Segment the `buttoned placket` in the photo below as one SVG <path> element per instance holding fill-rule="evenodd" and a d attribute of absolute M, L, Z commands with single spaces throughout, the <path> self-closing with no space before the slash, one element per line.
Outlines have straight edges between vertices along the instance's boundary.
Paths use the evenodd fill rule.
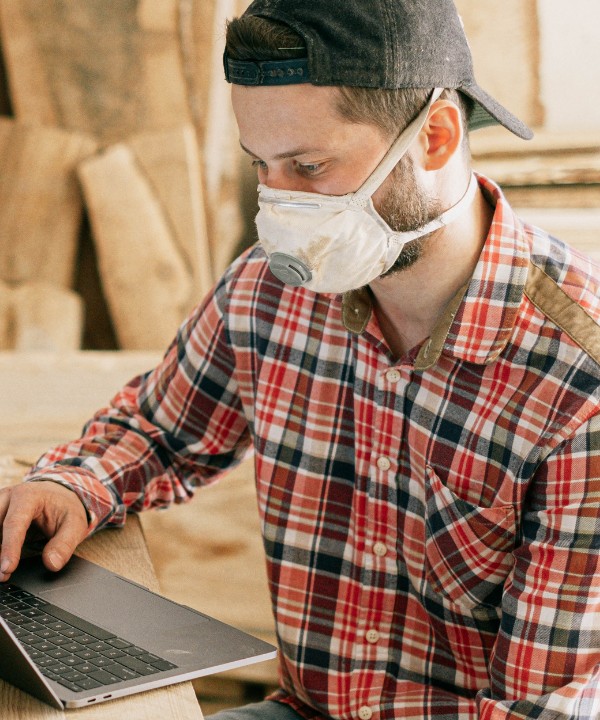
<path fill-rule="evenodd" d="M 397 512 L 390 513 L 389 503 L 381 501 L 382 497 L 396 497 L 398 465 L 401 443 L 405 433 L 404 420 L 399 408 L 403 408 L 405 396 L 411 380 L 412 365 L 390 365 L 389 357 L 371 345 L 371 351 L 376 357 L 377 392 L 376 411 L 373 424 L 363 563 L 363 576 L 376 584 L 373 588 L 367 581 L 362 586 L 354 658 L 356 663 L 351 696 L 353 700 L 352 717 L 361 718 L 378 714 L 385 678 L 385 669 L 389 655 L 389 648 L 395 604 L 395 592 L 384 588 L 386 576 L 397 576 Z M 369 687 L 358 686 L 367 671 L 370 677 Z M 380 669 L 373 670 L 377 663 Z"/>

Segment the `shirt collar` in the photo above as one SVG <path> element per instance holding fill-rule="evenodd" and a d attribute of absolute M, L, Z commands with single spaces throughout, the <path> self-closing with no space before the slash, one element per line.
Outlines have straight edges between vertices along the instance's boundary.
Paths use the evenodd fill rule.
<path fill-rule="evenodd" d="M 489 179 L 478 175 L 479 184 L 488 201 L 495 209 L 490 231 L 472 278 L 455 296 L 436 325 L 431 335 L 420 349 L 415 362 L 415 370 L 427 370 L 437 363 L 442 351 L 464 361 L 480 364 L 490 363 L 498 357 L 510 339 L 521 303 L 527 277 L 530 257 L 529 243 L 522 224 L 515 215 L 499 187 Z M 342 302 L 342 321 L 347 330 L 360 335 L 367 327 L 372 311 L 372 301 L 368 287 L 344 294 Z"/>

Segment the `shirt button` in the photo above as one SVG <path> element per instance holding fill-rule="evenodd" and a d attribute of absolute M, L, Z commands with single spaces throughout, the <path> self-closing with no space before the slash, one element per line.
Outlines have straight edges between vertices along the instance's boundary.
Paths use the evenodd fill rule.
<path fill-rule="evenodd" d="M 365 636 L 365 637 L 368 643 L 374 644 L 378 642 L 380 638 L 380 634 L 377 630 L 373 629 L 366 631 Z"/>
<path fill-rule="evenodd" d="M 376 542 L 373 546 L 373 553 L 379 557 L 382 557 L 386 555 L 387 551 L 387 548 L 385 544 L 381 542 Z"/>
<path fill-rule="evenodd" d="M 377 459 L 377 465 L 380 470 L 385 471 L 389 470 L 391 466 L 391 464 L 390 460 L 386 457 L 382 456 Z"/>
<path fill-rule="evenodd" d="M 358 711 L 358 717 L 362 720 L 369 720 L 372 718 L 373 712 L 371 708 L 367 706 L 362 706 Z"/>
<path fill-rule="evenodd" d="M 391 369 L 386 372 L 386 377 L 388 381 L 394 383 L 398 382 L 401 378 L 401 376 L 400 372 L 396 369 Z"/>

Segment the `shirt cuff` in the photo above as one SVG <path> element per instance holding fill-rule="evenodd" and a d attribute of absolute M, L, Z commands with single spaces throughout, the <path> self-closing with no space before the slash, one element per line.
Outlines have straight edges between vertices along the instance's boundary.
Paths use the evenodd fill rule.
<path fill-rule="evenodd" d="M 24 482 L 51 481 L 60 484 L 73 491 L 80 499 L 88 516 L 88 528 L 87 537 L 97 530 L 101 526 L 106 524 L 116 511 L 116 505 L 115 498 L 105 485 L 90 471 L 78 468 L 67 468 L 63 466 L 58 466 L 32 472 L 25 477 Z"/>

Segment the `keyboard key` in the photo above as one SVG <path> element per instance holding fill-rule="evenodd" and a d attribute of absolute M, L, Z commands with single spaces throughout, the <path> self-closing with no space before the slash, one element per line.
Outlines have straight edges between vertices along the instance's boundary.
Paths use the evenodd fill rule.
<path fill-rule="evenodd" d="M 41 616 L 44 615 L 44 612 L 36 608 L 28 608 L 30 609 L 23 610 L 21 611 L 21 615 L 26 617 L 33 618 L 37 616 Z"/>
<path fill-rule="evenodd" d="M 88 650 L 84 650 L 79 652 L 75 653 L 76 655 L 84 660 L 90 660 L 94 658 L 101 656 L 97 653 L 93 651 Z"/>
<path fill-rule="evenodd" d="M 9 619 L 20 616 L 18 612 L 9 608 L 7 608 L 0 611 L 0 616 L 1 616 L 5 619 Z"/>
<path fill-rule="evenodd" d="M 100 654 L 108 658 L 114 659 L 122 657 L 126 654 L 125 653 L 119 650 L 115 649 L 111 649 L 104 651 Z"/>
<path fill-rule="evenodd" d="M 74 642 L 77 642 L 81 644 L 88 645 L 89 643 L 93 643 L 97 642 L 96 638 L 86 634 L 80 634 L 73 638 Z"/>
<path fill-rule="evenodd" d="M 20 636 L 19 635 L 19 640 L 22 644 L 26 645 L 30 645 L 36 642 L 39 642 L 40 638 L 37 635 L 33 634 L 24 634 Z"/>
<path fill-rule="evenodd" d="M 167 661 L 163 660 L 158 660 L 151 663 L 154 667 L 161 671 L 165 671 L 177 668 L 177 666 Z"/>
<path fill-rule="evenodd" d="M 36 665 L 39 667 L 49 667 L 53 665 L 57 665 L 60 664 L 59 660 L 53 658 L 47 657 L 43 657 L 36 660 Z"/>
<path fill-rule="evenodd" d="M 45 628 L 35 631 L 35 635 L 43 639 L 48 639 L 60 636 L 55 631 Z"/>
<path fill-rule="evenodd" d="M 94 664 L 97 667 L 105 667 L 114 664 L 114 660 L 102 656 L 98 656 L 100 657 L 90 659 L 90 662 Z"/>
<path fill-rule="evenodd" d="M 23 629 L 22 627 L 16 626 L 9 624 L 9 626 L 15 637 L 19 638 L 30 635 L 27 630 Z M 39 641 L 39 638 L 37 638 L 37 641 Z"/>
<path fill-rule="evenodd" d="M 74 642 L 70 642 L 70 643 L 63 645 L 62 648 L 72 653 L 83 651 L 86 649 L 85 646 L 81 645 L 78 643 Z"/>
<path fill-rule="evenodd" d="M 76 670 L 82 673 L 87 674 L 91 672 L 96 671 L 98 668 L 90 663 L 81 663 L 81 664 L 74 666 L 74 670 Z"/>
<path fill-rule="evenodd" d="M 155 661 L 162 660 L 159 657 L 150 653 L 145 653 L 145 654 L 137 656 L 137 659 L 142 662 L 151 664 L 155 662 Z"/>
<path fill-rule="evenodd" d="M 29 609 L 30 606 L 23 602 L 17 600 L 13 601 L 3 603 L 6 607 L 18 611 L 25 610 Z"/>
<path fill-rule="evenodd" d="M 119 663 L 130 669 L 143 675 L 148 675 L 153 674 L 160 671 L 156 668 L 147 664 L 139 661 L 137 658 L 133 657 L 126 656 L 119 659 Z"/>
<path fill-rule="evenodd" d="M 73 682 L 84 679 L 85 675 L 74 669 L 71 669 L 68 673 L 64 673 L 62 677 Z"/>
<path fill-rule="evenodd" d="M 44 615 L 40 615 L 35 617 L 35 621 L 41 623 L 46 624 L 50 624 L 55 622 L 55 618 L 49 615 L 45 614 Z"/>
<path fill-rule="evenodd" d="M 24 600 L 25 599 L 34 597 L 32 594 L 27 591 L 23 590 L 18 590 L 14 592 L 13 591 L 12 596 L 20 600 Z"/>
<path fill-rule="evenodd" d="M 36 650 L 31 647 L 25 647 L 26 651 L 28 655 L 31 659 L 35 661 L 39 659 L 47 657 L 46 654 L 40 651 Z"/>
<path fill-rule="evenodd" d="M 105 643 L 100 641 L 96 641 L 96 642 L 88 644 L 86 647 L 96 652 L 101 652 L 105 650 L 109 650 L 110 646 Z"/>
<path fill-rule="evenodd" d="M 83 661 L 81 659 L 74 655 L 69 655 L 60 659 L 65 664 L 70 666 L 74 666 L 79 664 Z"/>
<path fill-rule="evenodd" d="M 98 688 L 102 686 L 102 683 L 100 683 L 90 677 L 84 677 L 83 680 L 77 681 L 78 686 L 85 690 L 90 690 Z"/>
<path fill-rule="evenodd" d="M 47 652 L 49 656 L 59 659 L 65 658 L 70 656 L 70 653 L 59 647 L 53 646 L 55 648 Z"/>
<path fill-rule="evenodd" d="M 56 674 L 62 675 L 63 674 L 67 672 L 71 672 L 72 666 L 67 666 L 62 663 L 58 665 L 50 666 L 51 670 Z"/>
<path fill-rule="evenodd" d="M 49 641 L 40 641 L 31 645 L 32 647 L 38 651 L 45 652 L 51 656 L 57 658 L 61 656 L 52 654 L 58 649 Z"/>
<path fill-rule="evenodd" d="M 48 678 L 52 680 L 57 681 L 60 679 L 60 676 L 53 672 L 53 669 L 47 668 L 42 669 L 42 674 Z"/>
<path fill-rule="evenodd" d="M 31 622 L 32 619 L 19 615 L 9 618 L 5 618 L 9 625 L 10 626 L 22 626 L 27 624 Z"/>
<path fill-rule="evenodd" d="M 47 624 L 47 628 L 48 627 L 58 632 L 61 632 L 73 630 L 75 629 L 71 626 L 61 621 L 56 621 L 53 623 Z"/>
<path fill-rule="evenodd" d="M 128 655 L 135 656 L 145 654 L 147 651 L 143 649 L 136 646 L 130 646 L 125 649 L 125 651 Z"/>
<path fill-rule="evenodd" d="M 65 644 L 69 644 L 73 641 L 69 638 L 63 637 L 59 635 L 56 635 L 56 636 L 52 638 L 52 641 L 55 645 L 63 647 Z"/>
<path fill-rule="evenodd" d="M 62 631 L 61 630 L 61 634 L 66 637 L 72 639 L 76 637 L 81 634 L 81 630 L 74 628 L 71 629 Z"/>
<path fill-rule="evenodd" d="M 24 627 L 30 632 L 34 632 L 40 629 L 44 626 L 34 621 L 30 621 L 23 624 L 23 628 Z"/>
<path fill-rule="evenodd" d="M 97 669 L 97 670 L 87 675 L 103 685 L 107 685 L 115 683 L 121 681 L 118 677 L 110 674 L 101 669 Z"/>
<path fill-rule="evenodd" d="M 112 666 L 105 668 L 105 671 L 112 675 L 116 676 L 122 680 L 126 680 L 133 679 L 140 677 L 140 674 L 122 666 L 114 664 Z"/>
<path fill-rule="evenodd" d="M 82 688 L 76 684 L 59 676 L 56 681 L 68 689 L 74 692 L 82 692 Z"/>
<path fill-rule="evenodd" d="M 113 647 L 118 649 L 122 649 L 132 647 L 132 643 L 127 642 L 119 638 L 113 638 L 106 641 Z"/>

